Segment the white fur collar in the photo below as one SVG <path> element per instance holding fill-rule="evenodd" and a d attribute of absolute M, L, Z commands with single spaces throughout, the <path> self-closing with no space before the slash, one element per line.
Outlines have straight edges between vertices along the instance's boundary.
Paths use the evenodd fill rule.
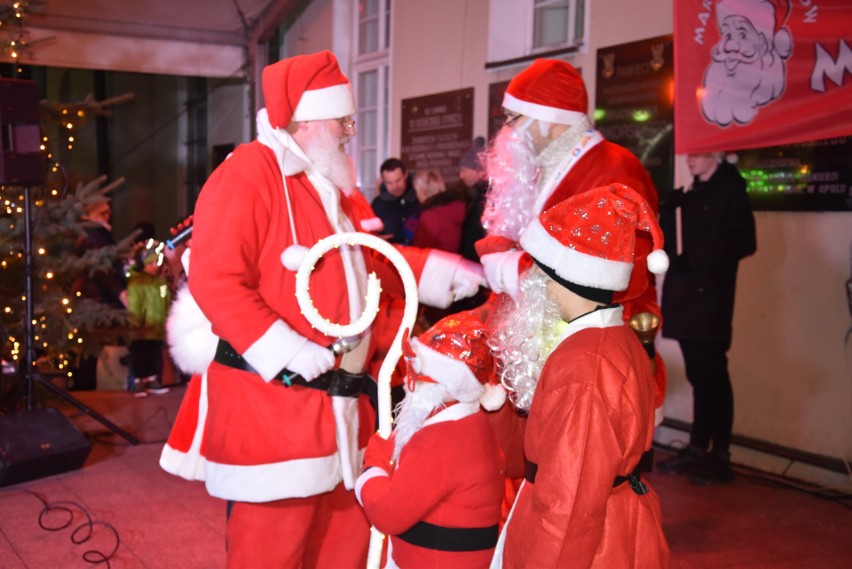
<path fill-rule="evenodd" d="M 287 177 L 308 170 L 311 162 L 293 138 L 285 129 L 272 127 L 268 117 L 267 111 L 264 107 L 258 112 L 256 121 L 258 133 L 257 140 L 272 150 L 275 155 L 282 173 Z"/>
<path fill-rule="evenodd" d="M 459 420 L 474 414 L 480 410 L 479 401 L 471 403 L 457 403 L 438 412 L 428 419 L 423 422 L 421 428 L 434 424 L 442 422 Z"/>

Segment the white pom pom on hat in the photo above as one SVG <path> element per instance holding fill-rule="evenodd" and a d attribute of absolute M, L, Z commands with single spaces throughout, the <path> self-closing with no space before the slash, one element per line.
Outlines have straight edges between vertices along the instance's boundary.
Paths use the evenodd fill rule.
<path fill-rule="evenodd" d="M 479 400 L 481 407 L 487 411 L 495 411 L 501 408 L 505 402 L 507 397 L 506 391 L 501 384 L 485 384 L 485 391 Z"/>
<path fill-rule="evenodd" d="M 651 252 L 646 258 L 648 269 L 655 274 L 663 274 L 669 269 L 669 259 L 667 254 L 661 249 L 658 249 Z"/>
<path fill-rule="evenodd" d="M 289 270 L 295 272 L 299 269 L 309 250 L 307 247 L 300 245 L 291 245 L 285 249 L 281 255 L 281 261 L 284 267 Z"/>

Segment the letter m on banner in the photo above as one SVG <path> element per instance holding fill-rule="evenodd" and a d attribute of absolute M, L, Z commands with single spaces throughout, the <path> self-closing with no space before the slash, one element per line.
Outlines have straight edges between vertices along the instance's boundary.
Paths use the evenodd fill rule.
<path fill-rule="evenodd" d="M 675 86 L 675 148 L 677 153 L 746 149 L 797 143 L 852 134 L 852 5 L 848 0 L 674 0 Z"/>

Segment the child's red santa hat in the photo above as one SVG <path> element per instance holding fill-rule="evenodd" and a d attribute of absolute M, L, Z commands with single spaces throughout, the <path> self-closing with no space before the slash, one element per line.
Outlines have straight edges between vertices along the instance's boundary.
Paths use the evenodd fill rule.
<path fill-rule="evenodd" d="M 335 55 L 328 50 L 316 53 L 287 58 L 264 68 L 262 75 L 262 81 L 265 103 L 270 123 L 274 128 L 286 128 L 292 121 L 305 121 L 335 119 L 341 118 L 354 114 L 357 109 L 349 80 L 342 74 Z"/>
<path fill-rule="evenodd" d="M 655 215 L 646 201 L 633 189 L 623 184 L 612 184 L 575 195 L 545 211 L 525 229 L 520 238 L 520 245 L 551 278 L 583 297 L 602 302 L 608 302 L 612 292 L 627 290 L 634 262 L 636 230 L 650 232 L 654 250 L 647 257 L 648 268 L 654 273 L 663 274 L 668 267 L 668 258 L 663 249 L 663 235 Z"/>
<path fill-rule="evenodd" d="M 407 358 L 414 358 L 413 367 L 417 374 L 416 380 L 432 382 L 443 386 L 452 398 L 462 403 L 479 402 L 484 409 L 491 411 L 499 409 L 505 401 L 506 394 L 496 375 L 494 361 L 486 341 L 486 326 L 470 311 L 465 311 L 443 318 L 425 332 L 410 341 L 403 340 Z"/>
<path fill-rule="evenodd" d="M 545 122 L 570 125 L 576 124 L 580 119 L 586 117 L 588 110 L 588 98 L 584 82 L 579 72 L 571 65 L 565 61 L 548 59 L 537 59 L 526 69 L 514 77 L 508 85 L 504 94 L 503 108 Z"/>

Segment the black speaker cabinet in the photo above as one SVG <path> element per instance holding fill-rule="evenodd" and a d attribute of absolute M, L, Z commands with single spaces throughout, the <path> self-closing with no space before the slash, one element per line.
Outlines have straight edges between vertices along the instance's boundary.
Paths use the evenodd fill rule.
<path fill-rule="evenodd" d="M 6 486 L 78 469 L 82 467 L 90 451 L 90 442 L 66 417 L 54 409 L 48 408 L 21 412 L 0 417 L 0 486 Z"/>
<path fill-rule="evenodd" d="M 41 139 L 40 110 L 37 86 L 34 81 L 13 79 L 0 79 L 0 184 L 29 186 L 42 184 L 45 173 L 45 162 L 40 149 Z"/>

